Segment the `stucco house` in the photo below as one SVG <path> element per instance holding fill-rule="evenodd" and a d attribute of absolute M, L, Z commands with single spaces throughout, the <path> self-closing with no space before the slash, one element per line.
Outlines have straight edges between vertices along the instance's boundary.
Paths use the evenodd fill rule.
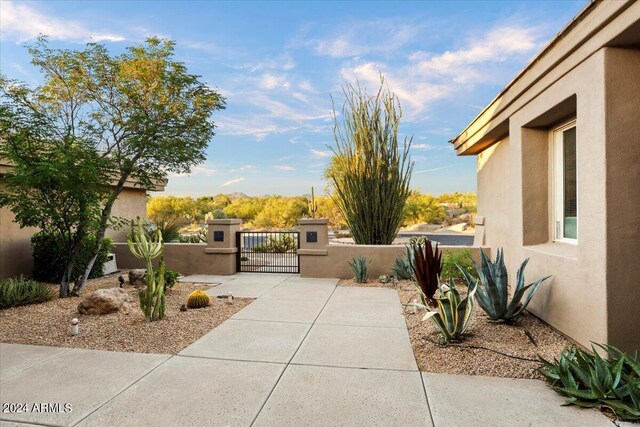
<path fill-rule="evenodd" d="M 452 142 L 458 155 L 477 156 L 478 221 L 484 229 L 483 244 L 495 249 L 503 246 L 511 276 L 526 257 L 531 258 L 526 272 L 529 281 L 547 274 L 553 274 L 553 281 L 542 286 L 529 307 L 532 312 L 582 345 L 589 346 L 591 341 L 609 343 L 628 351 L 640 350 L 640 162 L 640 1 L 592 1 L 548 44 Z"/>
<path fill-rule="evenodd" d="M 14 214 L 8 209 L 0 207 L 0 279 L 11 277 L 22 274 L 28 274 L 32 271 L 33 263 L 31 245 L 31 237 L 38 230 L 31 228 L 22 229 L 14 221 Z M 113 207 L 112 215 L 129 219 L 146 216 L 147 190 L 135 185 L 135 181 L 128 181 Z M 107 235 L 117 242 L 126 242 L 127 230 L 108 230 Z M 2 184 L 2 177 L 12 166 L 5 160 L 0 159 L 0 187 Z M 165 183 L 157 183 L 151 191 L 163 191 Z"/>

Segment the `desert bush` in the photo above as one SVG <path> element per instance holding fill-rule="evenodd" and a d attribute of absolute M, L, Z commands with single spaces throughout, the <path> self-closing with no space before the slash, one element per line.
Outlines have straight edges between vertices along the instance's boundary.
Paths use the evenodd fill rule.
<path fill-rule="evenodd" d="M 277 236 L 269 236 L 265 244 L 266 251 L 279 253 L 283 253 L 297 250 L 298 245 L 296 239 L 290 235 L 284 234 Z"/>
<path fill-rule="evenodd" d="M 413 239 L 407 248 L 408 260 L 411 266 L 413 272 L 413 276 L 418 287 L 425 296 L 428 303 L 435 305 L 434 295 L 438 289 L 439 283 L 439 278 L 442 267 L 442 253 L 439 251 L 437 242 L 434 250 L 432 243 L 428 239 L 422 238 Z"/>
<path fill-rule="evenodd" d="M 60 282 L 63 276 L 66 264 L 65 247 L 63 240 L 57 235 L 40 232 L 34 235 L 31 240 L 32 244 L 34 264 L 33 273 L 33 278 L 37 281 L 53 283 Z M 87 236 L 82 244 L 71 277 L 78 277 L 84 272 L 82 268 L 90 259 L 93 255 L 96 247 L 94 236 Z M 98 256 L 88 277 L 93 278 L 102 276 L 104 271 L 104 265 L 113 247 L 111 238 L 104 238 Z"/>
<path fill-rule="evenodd" d="M 466 271 L 473 275 L 476 274 L 470 249 L 462 249 L 451 251 L 444 251 L 442 261 L 442 265 L 441 278 L 443 281 L 447 281 L 451 278 L 456 279 L 463 279 L 464 275 L 461 270 L 461 269 Z"/>
<path fill-rule="evenodd" d="M 366 283 L 368 280 L 368 271 L 366 258 L 361 256 L 362 257 L 354 257 L 349 263 L 350 266 L 354 275 L 354 278 L 357 283 Z"/>
<path fill-rule="evenodd" d="M 550 361 L 540 357 L 544 367 L 539 371 L 550 382 L 555 391 L 567 398 L 565 404 L 586 407 L 596 407 L 607 408 L 615 413 L 617 417 L 623 420 L 640 420 L 640 361 L 637 353 L 633 356 L 626 354 L 614 346 L 601 344 L 594 344 L 607 353 L 607 358 L 601 357 L 592 345 L 592 353 L 575 347 L 570 347 L 564 350 L 558 359 Z"/>
<path fill-rule="evenodd" d="M 54 291 L 49 287 L 32 280 L 27 279 L 22 276 L 21 277 L 8 279 L 0 281 L 0 309 L 5 309 L 10 307 L 41 303 L 53 299 L 55 295 Z"/>
<path fill-rule="evenodd" d="M 491 261 L 481 249 L 481 265 L 475 265 L 477 278 L 464 269 L 460 269 L 464 276 L 465 281 L 468 287 L 478 287 L 476 295 L 478 303 L 487 314 L 491 320 L 512 323 L 516 322 L 542 283 L 552 276 L 546 276 L 529 285 L 525 285 L 524 272 L 528 259 L 522 263 L 516 274 L 516 287 L 510 302 L 508 301 L 509 293 L 508 276 L 504 258 L 503 250 L 499 247 L 495 262 Z M 525 292 L 531 289 L 526 299 L 522 302 Z"/>

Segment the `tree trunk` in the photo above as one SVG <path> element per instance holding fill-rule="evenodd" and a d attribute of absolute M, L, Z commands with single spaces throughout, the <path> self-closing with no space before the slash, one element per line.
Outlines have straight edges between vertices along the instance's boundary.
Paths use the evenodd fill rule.
<path fill-rule="evenodd" d="M 79 296 L 81 292 L 84 288 L 89 275 L 94 265 L 102 245 L 101 242 L 98 246 L 97 251 L 90 261 L 81 277 L 80 277 L 75 281 L 74 288 L 72 294 L 76 296 Z"/>

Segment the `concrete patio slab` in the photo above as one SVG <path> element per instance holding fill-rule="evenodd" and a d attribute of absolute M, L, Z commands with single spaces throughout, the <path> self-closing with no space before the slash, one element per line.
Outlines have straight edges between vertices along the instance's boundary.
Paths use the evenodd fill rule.
<path fill-rule="evenodd" d="M 260 296 L 263 298 L 287 299 L 298 300 L 318 300 L 327 301 L 336 288 L 336 286 L 334 285 L 322 283 L 315 283 L 310 280 L 304 282 L 300 281 L 292 282 L 286 281 L 278 285 L 262 295 Z"/>
<path fill-rule="evenodd" d="M 368 302 L 371 303 L 383 303 L 400 304 L 399 294 L 395 289 L 383 288 L 348 287 L 347 287 L 341 286 L 336 288 L 331 301 Z"/>
<path fill-rule="evenodd" d="M 50 347 L 18 344 L 10 344 L 0 343 L 0 380 L 5 379 L 39 363 L 70 350 L 69 348 Z"/>
<path fill-rule="evenodd" d="M 406 329 L 351 326 L 325 325 L 315 324 L 305 339 L 302 345 L 291 362 L 295 364 L 303 364 L 344 367 L 419 371 Z"/>
<path fill-rule="evenodd" d="M 303 278 L 298 275 L 294 275 L 281 283 L 284 284 L 311 283 L 318 284 L 333 285 L 337 285 L 340 279 L 334 278 Z"/>
<path fill-rule="evenodd" d="M 171 357 L 167 355 L 110 352 L 79 349 L 73 349 L 44 361 L 0 382 L 2 402 L 27 402 L 68 403 L 72 405 L 72 412 L 47 413 L 37 412 L 2 414 L 3 420 L 64 425 L 74 424 L 108 401 L 113 396 L 127 388 L 146 374 Z"/>
<path fill-rule="evenodd" d="M 292 277 L 292 274 L 266 273 L 238 273 L 232 276 L 234 278 L 233 283 L 236 284 L 265 284 L 267 283 L 276 285 L 281 283 L 286 280 Z"/>
<path fill-rule="evenodd" d="M 232 319 L 237 319 L 263 321 L 283 322 L 313 323 L 319 313 L 324 305 L 326 301 L 316 300 L 285 300 L 260 298 L 250 304 L 232 317 Z"/>
<path fill-rule="evenodd" d="M 259 411 L 282 372 L 285 366 L 280 364 L 219 360 L 176 356 L 138 382 L 87 418 L 80 426 L 179 426 L 183 425 L 212 426 L 249 426 Z"/>
<path fill-rule="evenodd" d="M 428 407 L 418 372 L 389 371 L 290 365 L 284 373 L 253 426 L 427 426 L 431 425 Z"/>
<path fill-rule="evenodd" d="M 598 410 L 561 406 L 565 399 L 548 388 L 544 382 L 538 380 L 512 379 L 489 377 L 422 373 L 432 415 L 436 426 L 459 426 L 482 425 L 513 427 L 522 426 L 552 426 L 611 427 L 614 425 L 602 414 Z"/>
<path fill-rule="evenodd" d="M 212 296 L 227 295 L 231 291 L 235 297 L 246 298 L 258 298 L 270 290 L 277 286 L 277 283 L 255 283 L 251 284 L 247 283 L 237 283 L 231 282 L 229 283 L 225 283 L 205 291 Z"/>
<path fill-rule="evenodd" d="M 234 280 L 232 276 L 210 275 L 191 275 L 187 276 L 181 277 L 177 280 L 180 282 L 187 283 L 196 283 L 215 284 L 219 284 L 229 282 Z"/>
<path fill-rule="evenodd" d="M 35 426 L 37 427 L 42 426 L 37 424 L 23 423 L 9 422 L 0 420 L 0 427 L 22 427 Z"/>
<path fill-rule="evenodd" d="M 400 304 L 363 303 L 359 302 L 341 301 L 331 298 L 323 310 L 316 323 L 321 324 L 388 327 L 406 328 L 406 325 Z"/>
<path fill-rule="evenodd" d="M 311 325 L 300 323 L 262 322 L 243 320 L 228 320 L 183 350 L 179 355 L 253 361 L 286 363 L 290 361 L 309 329 Z"/>

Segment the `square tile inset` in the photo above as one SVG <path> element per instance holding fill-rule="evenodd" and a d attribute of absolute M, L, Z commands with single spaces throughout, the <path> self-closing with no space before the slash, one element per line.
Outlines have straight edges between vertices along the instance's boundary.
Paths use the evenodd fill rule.
<path fill-rule="evenodd" d="M 243 320 L 232 320 L 225 322 L 183 350 L 180 355 L 254 361 L 287 363 L 296 351 L 310 327 L 310 324 L 296 323 L 262 322 Z"/>
<path fill-rule="evenodd" d="M 286 322 L 313 323 L 326 301 L 318 300 L 288 300 L 259 298 L 234 315 L 231 319 L 255 320 L 259 321 Z"/>
<path fill-rule="evenodd" d="M 251 424 L 283 370 L 285 365 L 266 363 L 230 361 L 176 356 L 135 384 L 86 419 L 80 426 L 172 426 L 187 425 L 210 426 L 247 426 Z"/>
<path fill-rule="evenodd" d="M 332 325 L 321 325 L 315 324 L 292 361 L 295 364 L 302 364 L 362 368 L 369 368 L 418 371 L 411 344 L 406 329 Z"/>
<path fill-rule="evenodd" d="M 73 349 L 45 361 L 2 381 L 2 402 L 37 402 L 68 403 L 72 405 L 72 412 L 38 412 L 3 414 L 3 418 L 14 421 L 69 425 L 76 423 L 169 358 L 168 355 L 111 352 L 79 349 Z"/>
<path fill-rule="evenodd" d="M 410 372 L 289 365 L 255 422 L 254 426 L 356 426 L 431 426 L 427 403 L 418 372 Z"/>
<path fill-rule="evenodd" d="M 365 303 L 361 302 L 341 301 L 331 298 L 323 310 L 316 323 L 321 324 L 360 326 L 394 327 L 399 328 L 406 328 L 406 325 L 400 304 Z"/>

